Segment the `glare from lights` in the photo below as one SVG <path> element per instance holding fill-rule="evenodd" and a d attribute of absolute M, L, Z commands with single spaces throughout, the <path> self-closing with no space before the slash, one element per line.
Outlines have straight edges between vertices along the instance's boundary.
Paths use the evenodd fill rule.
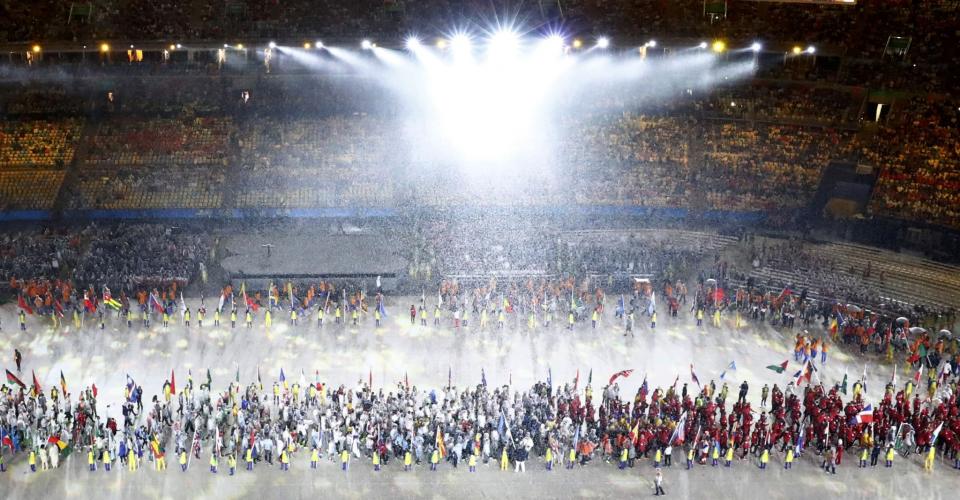
<path fill-rule="evenodd" d="M 181 49 L 182 47 L 182 45 L 178 43 L 177 45 L 176 43 L 176 47 L 177 49 Z M 240 48 L 242 48 L 242 45 L 237 46 Z"/>
<path fill-rule="evenodd" d="M 698 48 L 702 49 L 706 49 L 708 46 L 707 42 L 703 41 L 705 42 L 701 42 L 698 46 Z"/>
<path fill-rule="evenodd" d="M 646 43 L 646 47 L 653 48 L 654 48 L 658 45 L 657 44 L 656 40 L 650 40 L 650 41 Z"/>
<path fill-rule="evenodd" d="M 519 45 L 520 39 L 518 34 L 511 30 L 500 30 L 493 34 L 490 40 L 490 49 L 496 51 L 511 51 L 516 49 Z"/>
<path fill-rule="evenodd" d="M 269 41 L 268 47 L 271 49 L 275 49 L 277 45 L 276 44 L 275 42 L 271 41 L 270 43 Z"/>
<path fill-rule="evenodd" d="M 169 47 L 169 50 L 172 51 L 176 50 L 176 46 L 175 44 L 171 44 Z"/>
<path fill-rule="evenodd" d="M 371 50 L 373 47 L 372 41 L 365 39 L 361 41 L 361 48 L 365 50 Z"/>
<path fill-rule="evenodd" d="M 229 45 L 225 43 L 223 44 L 223 48 L 229 48 Z"/>
<path fill-rule="evenodd" d="M 725 51 L 726 49 L 726 45 L 724 41 L 720 40 L 717 40 L 713 42 L 712 46 L 712 50 L 716 53 L 721 53 Z"/>
<path fill-rule="evenodd" d="M 244 45 L 242 44 L 237 44 L 236 47 L 237 50 L 242 50 L 244 49 Z"/>
<path fill-rule="evenodd" d="M 33 45 L 32 47 L 32 51 L 35 53 L 39 53 L 41 50 L 41 46 L 39 45 Z"/>
<path fill-rule="evenodd" d="M 762 46 L 759 42 L 755 42 L 751 44 L 750 49 L 754 52 L 760 52 L 762 48 Z"/>
<path fill-rule="evenodd" d="M 315 48 L 320 49 L 324 48 L 324 45 L 322 41 L 318 40 L 314 43 Z"/>
<path fill-rule="evenodd" d="M 794 55 L 798 55 L 802 53 L 802 51 L 801 47 L 797 46 L 795 46 L 792 48 L 792 52 Z"/>
<path fill-rule="evenodd" d="M 110 48 L 109 44 L 105 43 L 102 43 L 100 46 L 100 51 L 105 53 L 108 52 L 109 52 Z"/>
<path fill-rule="evenodd" d="M 447 40 L 446 40 L 442 38 L 438 38 L 436 42 L 436 47 L 441 50 L 445 49 L 447 46 Z"/>
<path fill-rule="evenodd" d="M 596 46 L 601 49 L 605 49 L 609 47 L 610 45 L 610 41 L 608 37 L 606 37 L 602 36 L 597 39 Z"/>
<path fill-rule="evenodd" d="M 574 39 L 572 43 L 573 48 L 575 49 L 579 49 L 581 48 L 583 44 L 582 40 L 578 39 Z"/>
<path fill-rule="evenodd" d="M 806 48 L 806 53 L 810 54 L 814 54 L 816 50 L 814 46 L 811 45 Z"/>
<path fill-rule="evenodd" d="M 471 47 L 472 43 L 470 36 L 464 33 L 456 33 L 451 39 L 451 46 L 453 50 L 460 52 L 469 51 Z"/>
<path fill-rule="evenodd" d="M 550 34 L 544 41 L 547 48 L 553 51 L 562 51 L 565 46 L 565 40 L 561 35 L 557 34 Z"/>
<path fill-rule="evenodd" d="M 134 45 L 132 44 L 128 47 L 131 49 L 135 48 L 134 47 Z"/>
<path fill-rule="evenodd" d="M 303 45 L 303 47 L 304 49 L 309 50 L 311 47 L 311 43 L 309 42 L 305 42 Z"/>
<path fill-rule="evenodd" d="M 419 50 L 422 46 L 420 39 L 415 36 L 411 36 L 406 39 L 405 45 L 408 50 L 413 51 Z"/>

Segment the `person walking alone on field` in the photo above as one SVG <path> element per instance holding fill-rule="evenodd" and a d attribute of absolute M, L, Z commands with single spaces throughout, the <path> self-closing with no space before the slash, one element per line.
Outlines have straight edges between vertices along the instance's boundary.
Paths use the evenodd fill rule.
<path fill-rule="evenodd" d="M 663 478 L 662 473 L 660 468 L 657 468 L 655 477 L 654 481 L 655 485 L 655 496 L 666 495 L 662 486 Z"/>

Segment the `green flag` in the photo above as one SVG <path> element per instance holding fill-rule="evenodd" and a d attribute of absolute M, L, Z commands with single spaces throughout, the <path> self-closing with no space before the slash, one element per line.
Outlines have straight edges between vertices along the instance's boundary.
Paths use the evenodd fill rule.
<path fill-rule="evenodd" d="M 784 362 L 778 365 L 770 365 L 766 367 L 766 368 L 776 372 L 781 375 L 786 369 L 788 365 L 788 360 L 785 360 Z"/>
<path fill-rule="evenodd" d="M 841 393 L 845 395 L 847 394 L 848 382 L 848 378 L 846 373 L 845 372 L 841 385 L 840 389 Z"/>

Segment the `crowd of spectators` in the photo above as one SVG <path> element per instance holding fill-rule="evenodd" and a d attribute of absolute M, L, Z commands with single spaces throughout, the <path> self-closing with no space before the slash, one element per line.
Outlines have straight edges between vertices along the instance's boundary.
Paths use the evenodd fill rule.
<path fill-rule="evenodd" d="M 0 127 L 0 169 L 7 169 L 13 167 L 52 168 L 62 169 L 72 161 L 76 146 L 80 138 L 83 121 L 79 119 L 47 120 L 15 120 L 5 121 Z"/>
<path fill-rule="evenodd" d="M 4 284 L 13 281 L 43 282 L 61 279 L 85 286 L 92 285 L 98 290 L 104 285 L 116 291 L 131 291 L 140 286 L 188 282 L 199 274 L 201 264 L 209 259 L 212 239 L 207 232 L 177 228 L 162 224 L 144 223 L 128 223 L 105 225 L 91 224 L 80 227 L 66 226 L 32 230 L 11 231 L 0 234 L 0 280 Z"/>
<path fill-rule="evenodd" d="M 882 127 L 865 152 L 866 158 L 880 170 L 870 206 L 872 213 L 951 226 L 960 229 L 960 112 L 954 103 L 913 100 L 910 104 L 910 111 L 901 117 L 892 119 L 893 123 Z"/>
<path fill-rule="evenodd" d="M 628 101 L 559 113 L 547 173 L 530 163 L 515 172 L 471 176 L 419 156 L 401 122 L 368 83 L 354 78 L 271 78 L 252 88 L 250 105 L 231 103 L 241 93 L 229 79 L 186 77 L 182 86 L 137 77 L 112 91 L 84 89 L 73 103 L 63 85 L 41 86 L 51 94 L 7 88 L 1 100 L 12 118 L 0 130 L 0 170 L 17 170 L 0 176 L 5 210 L 52 209 L 59 193 L 66 208 L 134 209 L 139 208 L 298 208 L 480 205 L 543 206 L 578 205 L 726 210 L 786 214 L 809 205 L 827 165 L 833 161 L 866 163 L 877 168 L 880 177 L 870 206 L 873 214 L 956 226 L 957 204 L 956 112 L 950 100 L 898 99 L 874 138 L 858 119 L 862 97 L 858 90 L 826 85 L 778 85 L 762 80 L 746 86 L 723 86 L 708 94 L 674 96 L 669 104 L 634 107 Z M 78 150 L 82 151 L 75 175 L 63 175 Z M 30 103 L 38 103 L 40 116 L 29 112 Z"/>

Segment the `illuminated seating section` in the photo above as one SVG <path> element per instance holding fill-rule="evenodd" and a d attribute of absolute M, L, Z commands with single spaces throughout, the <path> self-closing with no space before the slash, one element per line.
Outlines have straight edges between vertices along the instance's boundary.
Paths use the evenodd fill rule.
<path fill-rule="evenodd" d="M 65 174 L 63 171 L 43 170 L 28 170 L 8 171 L 0 170 L 0 211 L 17 210 L 47 210 L 52 209 Z"/>
<path fill-rule="evenodd" d="M 957 127 L 957 114 L 951 106 L 947 112 L 954 116 L 931 115 L 921 118 L 905 127 L 883 127 L 874 139 L 874 143 L 867 151 L 867 159 L 880 169 L 869 209 L 875 214 L 952 226 L 960 229 L 960 131 Z"/>
<path fill-rule="evenodd" d="M 5 121 L 0 127 L 0 169 L 21 167 L 42 168 L 63 168 L 73 160 L 76 145 L 80 137 L 83 121 L 78 119 L 48 120 L 35 120 L 30 119 L 22 121 Z"/>
<path fill-rule="evenodd" d="M 387 174 L 387 168 L 396 158 L 396 150 L 389 141 L 396 135 L 382 120 L 361 116 L 335 116 L 326 118 L 283 120 L 265 118 L 252 120 L 243 128 L 240 141 L 240 181 L 237 187 L 235 206 L 242 208 L 314 208 L 392 205 L 393 181 Z"/>
<path fill-rule="evenodd" d="M 193 117 L 189 118 L 169 118 L 147 119 L 126 118 L 112 119 L 101 124 L 89 141 L 89 152 L 83 165 L 87 168 L 125 166 L 156 167 L 170 165 L 227 165 L 229 132 L 233 122 L 226 118 Z"/>
<path fill-rule="evenodd" d="M 174 166 L 160 169 L 117 169 L 113 171 L 81 172 L 75 186 L 71 186 L 72 195 L 69 208 L 78 209 L 123 210 L 146 209 L 205 209 L 220 208 L 223 201 L 222 189 L 225 177 L 225 169 L 219 168 Z"/>

